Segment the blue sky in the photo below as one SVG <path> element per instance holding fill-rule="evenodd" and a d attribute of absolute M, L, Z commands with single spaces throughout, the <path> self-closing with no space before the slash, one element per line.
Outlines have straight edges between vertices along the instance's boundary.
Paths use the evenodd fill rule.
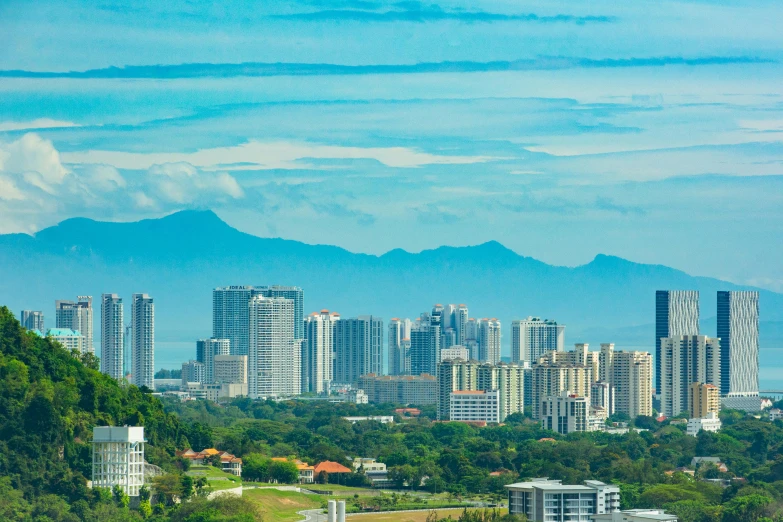
<path fill-rule="evenodd" d="M 118 221 L 154 217 L 185 208 L 210 208 L 235 227 L 254 234 L 340 245 L 354 251 L 378 253 L 399 247 L 411 250 L 498 240 L 518 252 L 555 264 L 579 265 L 602 252 L 783 291 L 783 37 L 776 21 L 783 19 L 783 5 L 774 1 L 621 2 L 454 2 L 310 1 L 298 2 L 134 2 L 131 8 L 108 2 L 2 2 L 0 9 L 5 44 L 0 49 L 0 233 L 31 232 L 77 215 Z"/>

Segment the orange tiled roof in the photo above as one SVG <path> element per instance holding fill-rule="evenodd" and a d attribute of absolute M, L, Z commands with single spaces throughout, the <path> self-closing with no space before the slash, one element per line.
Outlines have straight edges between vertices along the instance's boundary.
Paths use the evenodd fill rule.
<path fill-rule="evenodd" d="M 328 473 L 349 473 L 352 471 L 344 466 L 336 462 L 330 461 L 324 461 L 315 466 L 315 473 L 327 472 Z"/>

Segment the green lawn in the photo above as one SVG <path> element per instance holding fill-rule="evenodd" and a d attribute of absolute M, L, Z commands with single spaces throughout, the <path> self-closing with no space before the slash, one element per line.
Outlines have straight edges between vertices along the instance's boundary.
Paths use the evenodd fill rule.
<path fill-rule="evenodd" d="M 322 507 L 322 497 L 315 495 L 310 495 L 294 492 L 296 491 L 281 491 L 273 489 L 245 489 L 243 492 L 243 497 L 257 503 L 263 511 L 265 516 L 264 518 L 265 522 L 295 522 L 304 518 L 297 514 L 298 510 L 315 509 Z"/>
<path fill-rule="evenodd" d="M 225 472 L 215 467 L 209 466 L 191 466 L 187 474 L 195 479 L 199 477 L 206 477 L 209 485 L 214 490 L 230 489 L 242 486 L 242 482 L 241 478 Z"/>

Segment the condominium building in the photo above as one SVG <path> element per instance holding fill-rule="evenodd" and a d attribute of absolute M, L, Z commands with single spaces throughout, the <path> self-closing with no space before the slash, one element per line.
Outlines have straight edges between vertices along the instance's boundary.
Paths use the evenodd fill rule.
<path fill-rule="evenodd" d="M 721 341 L 721 394 L 730 397 L 758 395 L 759 355 L 759 293 L 755 291 L 718 291 L 717 296 L 717 336 Z"/>
<path fill-rule="evenodd" d="M 720 430 L 723 425 L 716 412 L 710 412 L 702 418 L 689 418 L 686 428 L 686 434 L 691 436 L 696 437 L 700 431 L 716 432 Z"/>
<path fill-rule="evenodd" d="M 42 311 L 23 310 L 21 314 L 21 325 L 28 330 L 35 330 L 42 333 L 44 332 L 44 315 Z"/>
<path fill-rule="evenodd" d="M 437 371 L 438 360 L 441 348 L 441 337 L 440 316 L 426 313 L 422 313 L 412 326 L 410 336 L 410 360 L 411 374 L 414 375 L 426 374 L 435 375 Z M 437 312 L 437 307 L 432 310 Z"/>
<path fill-rule="evenodd" d="M 339 314 L 330 312 L 325 309 L 318 313 L 314 312 L 304 319 L 304 341 L 302 353 L 302 392 L 312 392 L 320 394 L 328 394 L 330 384 L 333 379 L 335 343 L 335 328 L 340 319 Z"/>
<path fill-rule="evenodd" d="M 86 342 L 84 336 L 78 331 L 74 331 L 70 329 L 60 328 L 54 328 L 47 331 L 46 336 L 49 337 L 58 342 L 65 348 L 70 351 L 75 350 L 81 353 L 85 353 L 86 349 Z"/>
<path fill-rule="evenodd" d="M 410 362 L 410 345 L 411 323 L 409 319 L 392 318 L 389 324 L 388 331 L 388 371 L 389 375 L 408 375 L 411 373 Z"/>
<path fill-rule="evenodd" d="M 343 383 L 356 383 L 362 375 L 383 373 L 383 320 L 378 317 L 367 315 L 349 319 L 341 319 L 335 323 L 335 347 L 334 380 Z"/>
<path fill-rule="evenodd" d="M 592 383 L 590 395 L 591 401 L 591 406 L 595 408 L 600 408 L 609 416 L 613 415 L 615 411 L 614 404 L 614 392 L 610 383 L 603 381 L 599 381 Z"/>
<path fill-rule="evenodd" d="M 623 413 L 632 418 L 642 415 L 652 416 L 652 389 L 653 363 L 651 353 L 639 351 L 614 351 L 614 344 L 602 343 L 599 358 L 599 373 L 602 381 L 609 383 L 612 394 L 612 400 L 613 412 Z"/>
<path fill-rule="evenodd" d="M 133 294 L 132 299 L 132 383 L 139 387 L 145 386 L 150 389 L 154 389 L 154 351 L 155 345 L 154 322 L 154 301 L 148 294 Z"/>
<path fill-rule="evenodd" d="M 659 394 L 661 389 L 662 377 L 661 339 L 679 336 L 691 336 L 699 334 L 699 291 L 664 291 L 658 290 L 656 294 L 655 354 L 656 356 L 655 383 Z"/>
<path fill-rule="evenodd" d="M 414 376 L 409 375 L 395 376 L 382 376 L 374 374 L 368 374 L 359 378 L 358 388 L 365 391 L 369 402 L 383 404 L 387 403 L 422 406 L 437 403 L 437 381 L 434 376 L 426 374 Z"/>
<path fill-rule="evenodd" d="M 115 486 L 119 486 L 128 496 L 135 497 L 139 495 L 139 490 L 144 484 L 144 457 L 145 443 L 143 427 L 137 427 L 95 426 L 93 430 L 92 453 L 92 487 L 111 489 Z"/>
<path fill-rule="evenodd" d="M 258 398 L 297 395 L 301 392 L 301 341 L 294 338 L 294 301 L 286 298 L 268 298 L 258 295 L 250 298 L 249 311 L 250 328 L 249 337 L 248 370 L 248 393 L 251 398 Z"/>
<path fill-rule="evenodd" d="M 720 371 L 721 351 L 720 339 L 697 335 L 680 336 L 661 339 L 661 385 L 659 391 L 661 398 L 661 412 L 668 417 L 674 417 L 689 409 L 688 398 L 690 384 L 695 382 L 709 384 L 720 385 L 721 379 Z"/>
<path fill-rule="evenodd" d="M 195 360 L 189 360 L 189 361 L 182 363 L 181 372 L 181 376 L 182 386 L 186 388 L 189 383 L 206 383 L 205 368 L 204 364 Z"/>
<path fill-rule="evenodd" d="M 124 346 L 123 301 L 117 294 L 102 294 L 101 305 L 101 350 L 100 363 L 102 372 L 118 380 L 123 378 Z"/>
<path fill-rule="evenodd" d="M 507 485 L 509 504 L 509 513 L 513 515 L 524 515 L 530 522 L 592 522 L 592 516 L 619 511 L 620 505 L 620 490 L 618 486 L 608 485 L 600 481 L 588 480 L 582 485 L 563 485 L 560 480 L 552 480 L 541 478 L 530 481 Z"/>
<path fill-rule="evenodd" d="M 449 421 L 471 422 L 500 423 L 500 394 L 499 390 L 492 390 L 488 391 L 482 390 L 460 390 L 450 393 Z"/>
<path fill-rule="evenodd" d="M 501 322 L 495 318 L 488 319 L 484 318 L 478 323 L 479 331 L 479 336 L 478 340 L 479 350 L 479 360 L 493 364 L 500 362 L 501 350 Z"/>
<path fill-rule="evenodd" d="M 454 327 L 457 333 L 456 344 L 464 346 L 466 341 L 468 338 L 467 326 L 469 318 L 468 308 L 466 304 L 459 304 L 454 311 L 454 320 L 453 318 Z"/>
<path fill-rule="evenodd" d="M 78 331 L 84 336 L 85 346 L 84 352 L 94 353 L 93 332 L 93 319 L 92 296 L 78 296 L 77 301 L 55 300 L 56 318 L 56 327 Z"/>
<path fill-rule="evenodd" d="M 502 364 L 495 365 L 473 361 L 467 361 L 457 359 L 441 362 L 438 366 L 437 380 L 438 384 L 438 419 L 445 420 L 449 419 L 450 409 L 451 393 L 455 391 L 499 391 L 499 399 L 500 421 L 502 422 L 508 415 L 524 411 L 524 368 L 518 365 Z"/>
<path fill-rule="evenodd" d="M 706 384 L 695 382 L 690 384 L 688 395 L 688 409 L 691 417 L 704 418 L 710 413 L 719 413 L 721 407 L 719 387 L 713 384 Z"/>
<path fill-rule="evenodd" d="M 593 379 L 594 371 L 597 371 L 597 360 L 593 360 L 592 356 L 584 360 L 591 364 L 595 362 L 596 367 L 583 364 L 572 363 L 583 355 L 581 349 L 576 352 L 550 352 L 539 358 L 530 372 L 532 379 L 530 390 L 532 396 L 530 401 L 533 409 L 533 418 L 540 420 L 542 400 L 548 397 L 558 396 L 564 391 L 569 391 L 579 396 L 589 397 L 591 384 L 596 381 Z"/>
<path fill-rule="evenodd" d="M 448 348 L 445 348 L 440 351 L 440 356 L 439 360 L 442 361 L 457 359 L 470 360 L 470 355 L 468 351 L 464 346 L 455 345 Z"/>
<path fill-rule="evenodd" d="M 563 391 L 559 395 L 546 397 L 542 400 L 541 409 L 541 428 L 564 434 L 588 431 L 589 425 L 588 420 L 590 413 L 591 406 L 589 397 L 574 394 L 569 391 Z"/>
<path fill-rule="evenodd" d="M 533 363 L 546 353 L 552 351 L 563 351 L 565 346 L 565 325 L 560 325 L 555 321 L 547 319 L 543 320 L 537 317 L 529 317 L 525 319 L 513 321 L 511 329 L 511 362 L 516 363 L 522 361 Z"/>
<path fill-rule="evenodd" d="M 214 357 L 214 382 L 220 384 L 248 384 L 248 356 L 234 355 L 219 355 Z"/>
<path fill-rule="evenodd" d="M 222 355 L 230 355 L 230 339 L 220 339 L 210 338 L 197 340 L 197 361 L 204 364 L 205 372 L 205 383 L 211 383 L 215 382 L 214 369 L 214 357 Z"/>

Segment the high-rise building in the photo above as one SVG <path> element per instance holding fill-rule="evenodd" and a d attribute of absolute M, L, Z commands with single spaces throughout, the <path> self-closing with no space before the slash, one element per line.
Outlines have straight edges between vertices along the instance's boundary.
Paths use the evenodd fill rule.
<path fill-rule="evenodd" d="M 499 320 L 495 318 L 490 319 L 484 318 L 479 323 L 479 337 L 478 341 L 479 347 L 479 360 L 495 364 L 500 362 L 501 352 L 501 324 Z"/>
<path fill-rule="evenodd" d="M 75 350 L 81 353 L 85 353 L 86 347 L 86 342 L 84 337 L 79 332 L 64 328 L 54 328 L 47 331 L 46 336 L 51 338 L 59 343 L 68 350 Z"/>
<path fill-rule="evenodd" d="M 318 313 L 314 312 L 304 319 L 304 341 L 302 353 L 302 392 L 314 392 L 320 394 L 328 394 L 333 377 L 334 363 L 335 326 L 340 319 L 339 314 L 330 312 L 325 309 Z"/>
<path fill-rule="evenodd" d="M 614 344 L 602 343 L 599 357 L 600 379 L 605 382 L 609 383 L 612 395 L 613 412 L 623 413 L 632 418 L 642 415 L 652 416 L 652 357 L 650 353 L 639 351 L 614 351 Z"/>
<path fill-rule="evenodd" d="M 758 379 L 759 371 L 759 293 L 755 291 L 718 291 L 717 296 L 717 335 L 721 343 L 721 379 L 720 388 L 723 395 L 730 397 L 757 396 L 759 389 Z"/>
<path fill-rule="evenodd" d="M 361 375 L 372 374 L 380 375 L 383 370 L 383 319 L 367 315 L 355 318 L 338 320 L 335 326 L 335 348 L 334 381 L 341 383 L 356 383 Z"/>
<path fill-rule="evenodd" d="M 230 339 L 220 339 L 210 338 L 197 340 L 197 361 L 204 364 L 205 372 L 205 378 L 204 382 L 210 384 L 215 382 L 214 373 L 214 357 L 222 355 L 230 355 Z"/>
<path fill-rule="evenodd" d="M 101 305 L 101 352 L 100 363 L 102 372 L 118 380 L 123 378 L 124 343 L 123 305 L 122 298 L 115 294 L 102 294 Z"/>
<path fill-rule="evenodd" d="M 683 335 L 690 336 L 699 334 L 699 291 L 662 291 L 658 290 L 656 296 L 655 357 L 656 355 L 655 382 L 657 391 L 660 395 L 662 362 L 661 353 L 661 339 Z"/>
<path fill-rule="evenodd" d="M 546 319 L 542 320 L 537 317 L 529 317 L 522 320 L 516 320 L 512 322 L 511 355 L 511 361 L 515 363 L 523 361 L 527 361 L 532 364 L 548 351 L 563 351 L 565 346 L 565 325 L 560 325 L 555 321 Z"/>
<path fill-rule="evenodd" d="M 144 485 L 145 468 L 144 449 L 145 444 L 144 433 L 144 427 L 95 426 L 93 430 L 92 445 L 92 487 L 110 490 L 115 486 L 119 486 L 127 496 L 135 497 L 139 495 L 140 488 Z"/>
<path fill-rule="evenodd" d="M 410 344 L 410 366 L 412 375 L 419 375 L 423 374 L 436 375 L 438 362 L 441 346 L 440 316 L 436 317 L 424 312 L 415 322 L 411 327 Z"/>
<path fill-rule="evenodd" d="M 44 327 L 44 316 L 42 311 L 23 310 L 21 314 L 21 325 L 28 330 L 37 330 L 42 334 L 45 332 Z"/>
<path fill-rule="evenodd" d="M 466 360 L 470 360 L 469 352 L 466 347 L 455 345 L 449 348 L 445 348 L 440 350 L 440 361 L 452 360 L 457 359 Z"/>
<path fill-rule="evenodd" d="M 542 401 L 548 397 L 558 397 L 564 390 L 580 396 L 589 397 L 591 384 L 595 381 L 593 374 L 597 367 L 581 363 L 571 362 L 580 356 L 581 352 L 549 352 L 536 361 L 529 373 L 532 379 L 530 389 L 533 412 L 533 418 L 540 420 Z M 575 354 L 568 357 L 568 353 Z M 589 363 L 593 362 L 591 357 Z M 591 354 L 596 352 L 587 352 Z"/>
<path fill-rule="evenodd" d="M 204 364 L 195 360 L 190 360 L 187 362 L 182 363 L 181 374 L 182 386 L 187 387 L 188 383 L 206 383 L 205 368 Z"/>
<path fill-rule="evenodd" d="M 154 389 L 154 350 L 155 346 L 154 319 L 154 301 L 148 294 L 132 294 L 132 335 L 133 339 L 132 350 L 132 383 L 139 387 L 145 386 L 150 389 Z"/>
<path fill-rule="evenodd" d="M 85 340 L 85 352 L 94 353 L 93 332 L 93 319 L 92 296 L 78 296 L 76 302 L 72 301 L 60 300 L 55 301 L 56 313 L 56 328 L 69 329 L 79 331 Z"/>
<path fill-rule="evenodd" d="M 674 337 L 663 338 L 661 342 L 661 384 L 659 392 L 661 396 L 661 413 L 668 417 L 674 417 L 689 409 L 688 396 L 690 385 L 695 382 L 706 384 L 720 385 L 721 379 L 721 348 L 720 339 L 697 335 L 682 335 Z"/>
<path fill-rule="evenodd" d="M 249 317 L 248 394 L 253 398 L 299 395 L 301 391 L 301 349 L 302 341 L 294 338 L 294 301 L 286 298 L 268 298 L 258 295 L 250 298 L 249 309 Z"/>
<path fill-rule="evenodd" d="M 614 393 L 609 382 L 603 381 L 596 381 L 591 386 L 590 396 L 591 402 L 591 406 L 595 408 L 602 408 L 606 413 L 606 417 L 613 415 L 615 411 L 614 406 Z"/>
<path fill-rule="evenodd" d="M 507 485 L 509 502 L 509 513 L 513 515 L 523 515 L 531 522 L 592 522 L 594 515 L 617 512 L 620 508 L 620 488 L 615 485 L 609 485 L 596 480 L 586 480 L 583 485 L 563 485 L 560 480 L 553 480 L 538 478 L 531 481 Z M 659 517 L 655 520 L 671 522 L 671 517 Z M 621 520 L 628 520 L 625 516 Z"/>
<path fill-rule="evenodd" d="M 469 318 L 468 308 L 466 304 L 459 304 L 455 310 L 453 323 L 457 333 L 457 337 L 456 344 L 464 346 L 467 339 L 467 325 Z"/>
<path fill-rule="evenodd" d="M 294 339 L 304 339 L 304 293 L 302 288 L 295 286 L 289 286 L 273 285 L 271 286 L 263 286 L 255 287 L 254 295 L 260 295 L 271 298 L 285 298 L 294 301 Z"/>
<path fill-rule="evenodd" d="M 381 376 L 373 374 L 368 374 L 359 378 L 358 388 L 365 391 L 369 403 L 387 403 L 422 406 L 437 403 L 437 382 L 434 376 L 425 374 L 416 376 L 407 375 L 387 376 Z"/>
<path fill-rule="evenodd" d="M 248 379 L 248 357 L 235 355 L 217 355 L 214 359 L 214 382 L 220 384 L 242 384 L 247 385 Z"/>
<path fill-rule="evenodd" d="M 719 414 L 721 406 L 719 387 L 713 384 L 703 384 L 698 382 L 690 383 L 688 395 L 688 409 L 692 418 L 706 418 L 709 413 Z"/>
<path fill-rule="evenodd" d="M 438 419 L 447 420 L 451 410 L 450 403 L 452 391 L 499 391 L 500 411 L 500 423 L 509 415 L 524 411 L 524 367 L 502 363 L 497 365 L 456 359 L 442 362 L 438 365 L 437 379 L 438 383 Z"/>
<path fill-rule="evenodd" d="M 407 319 L 392 318 L 388 327 L 388 371 L 389 375 L 408 375 L 411 373 L 410 362 L 410 354 L 409 350 L 410 346 L 411 320 Z"/>
<path fill-rule="evenodd" d="M 541 427 L 562 434 L 588 431 L 588 420 L 591 405 L 589 396 L 581 396 L 566 390 L 557 395 L 543 398 L 541 408 Z"/>

